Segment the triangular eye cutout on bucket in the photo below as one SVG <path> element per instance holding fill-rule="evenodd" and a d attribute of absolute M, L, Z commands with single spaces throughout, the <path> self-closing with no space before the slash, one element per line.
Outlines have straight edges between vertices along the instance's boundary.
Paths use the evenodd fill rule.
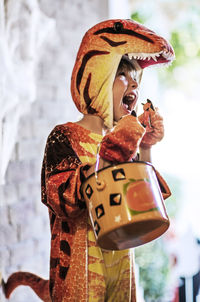
<path fill-rule="evenodd" d="M 101 228 L 100 227 L 98 223 L 96 222 L 98 221 L 94 221 L 94 229 L 97 236 L 98 236 L 99 233 Z"/>
<path fill-rule="evenodd" d="M 114 181 L 117 181 L 126 179 L 126 177 L 125 172 L 123 168 L 119 168 L 121 169 L 113 170 L 112 173 Z"/>
<path fill-rule="evenodd" d="M 96 215 L 98 219 L 102 217 L 105 213 L 104 208 L 102 204 L 101 204 L 95 208 Z"/>
<path fill-rule="evenodd" d="M 88 184 L 86 188 L 85 192 L 88 198 L 90 199 L 91 195 L 92 197 L 93 191 L 92 187 Z"/>
<path fill-rule="evenodd" d="M 119 193 L 115 193 L 117 194 L 110 194 L 110 206 L 116 206 L 121 204 L 121 194 Z"/>

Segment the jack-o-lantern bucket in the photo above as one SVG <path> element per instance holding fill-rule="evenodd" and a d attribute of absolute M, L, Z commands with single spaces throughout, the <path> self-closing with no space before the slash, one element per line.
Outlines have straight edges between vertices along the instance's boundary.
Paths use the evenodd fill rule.
<path fill-rule="evenodd" d="M 112 250 L 122 250 L 138 246 L 151 241 L 164 233 L 169 228 L 169 220 L 165 208 L 161 191 L 157 179 L 154 168 L 150 163 L 137 161 L 139 162 L 129 162 L 107 167 L 98 171 L 98 180 L 95 173 L 89 176 L 83 184 L 82 189 L 83 194 L 86 201 L 91 221 L 98 245 L 103 249 Z"/>

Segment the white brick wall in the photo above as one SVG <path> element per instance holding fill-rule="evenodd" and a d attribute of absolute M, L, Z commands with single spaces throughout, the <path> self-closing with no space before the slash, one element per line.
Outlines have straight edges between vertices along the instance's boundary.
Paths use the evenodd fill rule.
<path fill-rule="evenodd" d="M 20 123 L 18 129 L 18 137 L 6 175 L 6 184 L 0 188 L 0 195 L 1 199 L 0 208 L 1 213 L 0 226 L 0 269 L 5 279 L 13 272 L 20 270 L 29 271 L 40 275 L 45 278 L 48 278 L 49 265 L 50 239 L 48 212 L 46 208 L 40 201 L 40 173 L 45 143 L 49 133 L 56 124 L 75 120 L 79 115 L 71 99 L 70 88 L 70 82 L 71 74 L 76 54 L 83 35 L 88 28 L 98 22 L 107 18 L 107 0 L 73 0 L 69 1 L 63 0 L 40 0 L 39 4 L 44 14 L 55 20 L 56 24 L 55 31 L 48 34 L 46 41 L 39 50 L 38 55 L 37 78 L 37 100 L 31 104 L 30 111 L 20 119 Z M 40 301 L 32 291 L 26 287 L 19 287 L 13 294 L 9 301 L 14 302 L 33 302 Z M 0 301 L 6 301 L 0 289 Z"/>

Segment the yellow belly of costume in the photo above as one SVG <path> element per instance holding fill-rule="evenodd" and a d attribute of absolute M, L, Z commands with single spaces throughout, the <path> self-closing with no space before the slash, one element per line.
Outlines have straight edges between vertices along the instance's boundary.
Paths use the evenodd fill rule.
<path fill-rule="evenodd" d="M 120 302 L 124 301 L 128 302 L 131 298 L 131 278 L 132 274 L 131 257 L 129 250 L 117 251 L 109 251 L 103 250 L 97 246 L 94 233 L 90 226 L 91 226 L 90 221 L 88 221 L 88 302 Z M 89 144 L 84 144 L 80 142 L 81 146 L 88 152 L 94 155 L 93 157 L 89 157 L 85 156 L 80 158 L 82 163 L 87 162 L 91 164 L 95 164 L 96 160 L 97 145 L 101 141 L 102 137 L 100 135 L 96 135 L 92 132 L 92 138 L 97 140 L 97 144 Z"/>
<path fill-rule="evenodd" d="M 131 256 L 128 250 L 118 251 L 109 251 L 103 250 L 96 246 L 88 246 L 88 264 L 89 262 L 88 270 L 89 280 L 88 288 L 89 298 L 88 302 L 105 302 L 103 301 L 111 302 L 111 301 L 115 302 L 130 301 L 131 293 L 130 294 L 131 282 L 131 271 L 132 269 L 130 260 Z M 88 239 L 89 245 L 93 242 L 95 245 L 95 238 L 93 230 L 88 230 Z"/>

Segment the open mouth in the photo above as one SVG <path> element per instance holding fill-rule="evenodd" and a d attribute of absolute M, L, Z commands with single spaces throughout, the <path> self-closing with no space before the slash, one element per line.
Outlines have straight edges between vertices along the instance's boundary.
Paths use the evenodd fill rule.
<path fill-rule="evenodd" d="M 137 60 L 137 61 L 141 68 L 143 68 L 147 67 L 151 65 L 159 64 L 166 65 L 170 65 L 171 63 L 174 59 L 174 55 L 170 52 L 164 51 L 159 51 L 161 52 L 153 53 L 129 53 L 128 56 L 130 60 L 134 59 Z"/>
<path fill-rule="evenodd" d="M 136 95 L 125 95 L 122 100 L 122 104 L 124 109 L 129 112 L 131 112 L 134 108 L 135 102 L 136 104 L 137 99 Z"/>

